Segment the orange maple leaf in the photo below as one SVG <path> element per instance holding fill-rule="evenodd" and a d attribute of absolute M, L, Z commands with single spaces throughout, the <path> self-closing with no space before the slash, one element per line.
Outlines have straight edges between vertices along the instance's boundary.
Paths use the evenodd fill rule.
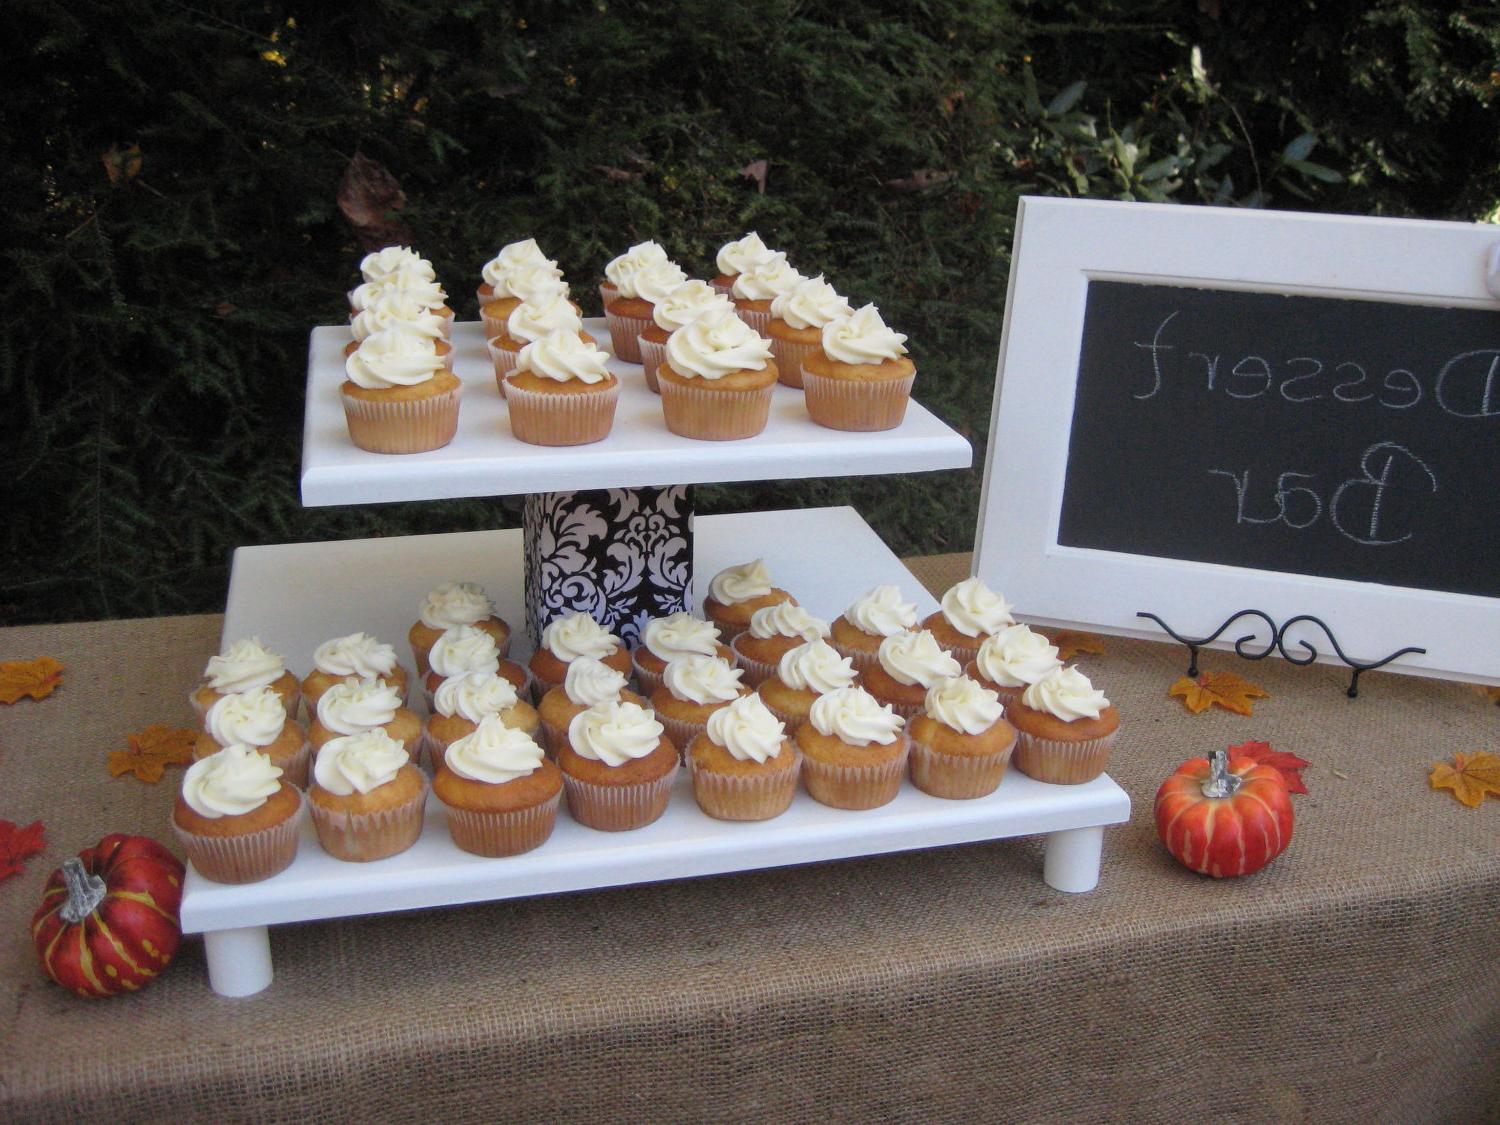
<path fill-rule="evenodd" d="M 1486 794 L 1500 798 L 1500 759 L 1486 750 L 1470 754 L 1454 753 L 1452 766 L 1443 762 L 1435 763 L 1429 775 L 1430 788 L 1451 790 L 1457 800 L 1468 807 L 1479 807 Z"/>
<path fill-rule="evenodd" d="M 14 704 L 25 695 L 38 700 L 45 698 L 59 685 L 64 668 L 62 664 L 49 656 L 43 656 L 29 661 L 7 662 L 0 663 L 0 704 Z"/>
<path fill-rule="evenodd" d="M 1049 641 L 1058 648 L 1058 660 L 1066 661 L 1081 653 L 1105 655 L 1104 639 L 1094 634 L 1071 630 L 1060 630 L 1049 634 Z"/>
<path fill-rule="evenodd" d="M 1252 699 L 1271 697 L 1265 690 L 1230 671 L 1201 674 L 1196 680 L 1186 676 L 1179 678 L 1168 690 L 1169 696 L 1181 698 L 1184 705 L 1190 713 L 1199 714 L 1214 706 L 1245 716 L 1253 715 Z"/>
<path fill-rule="evenodd" d="M 189 728 L 170 728 L 160 724 L 154 724 L 141 731 L 127 736 L 128 750 L 110 752 L 108 759 L 108 768 L 111 776 L 116 777 L 128 772 L 141 781 L 152 783 L 158 782 L 167 766 L 186 766 L 192 762 L 197 732 Z"/>

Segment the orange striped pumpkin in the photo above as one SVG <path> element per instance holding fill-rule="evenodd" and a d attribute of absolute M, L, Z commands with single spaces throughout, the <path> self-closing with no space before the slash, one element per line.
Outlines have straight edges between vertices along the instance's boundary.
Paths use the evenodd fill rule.
<path fill-rule="evenodd" d="M 1227 752 L 1219 749 L 1206 758 L 1190 758 L 1163 782 L 1155 797 L 1155 816 L 1158 833 L 1170 854 L 1190 870 L 1217 878 L 1233 877 L 1259 870 L 1287 848 L 1293 833 L 1292 804 L 1280 770 L 1247 757 L 1228 758 Z"/>
<path fill-rule="evenodd" d="M 71 859 L 51 874 L 32 924 L 32 934 L 45 974 L 56 983 L 85 998 L 101 998 L 139 989 L 157 976 L 173 959 L 181 938 L 179 915 L 185 866 L 156 841 L 145 837 L 113 834 Z"/>

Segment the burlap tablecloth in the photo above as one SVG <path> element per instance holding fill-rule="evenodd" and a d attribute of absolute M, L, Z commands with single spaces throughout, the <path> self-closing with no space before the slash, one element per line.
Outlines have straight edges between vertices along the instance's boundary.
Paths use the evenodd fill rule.
<path fill-rule="evenodd" d="M 0 630 L 0 660 L 52 654 L 69 667 L 54 697 L 0 709 L 0 819 L 46 821 L 48 850 L 0 886 L 0 1119 L 606 1121 L 1472 1121 L 1500 1113 L 1500 800 L 1470 811 L 1425 784 L 1429 766 L 1454 752 L 1496 747 L 1500 711 L 1468 687 L 1382 674 L 1366 676 L 1360 700 L 1347 700 L 1339 671 L 1206 655 L 1205 668 L 1236 667 L 1271 691 L 1252 719 L 1216 712 L 1192 718 L 1165 691 L 1185 665 L 1180 648 L 1114 640 L 1083 665 L 1119 704 L 1126 721 L 1111 772 L 1135 801 L 1131 823 L 1107 830 L 1101 886 L 1082 897 L 1053 892 L 1039 878 L 1040 841 L 1019 840 L 623 889 L 272 929 L 277 980 L 256 997 L 229 1001 L 209 992 L 199 941 L 149 990 L 106 1002 L 83 1002 L 42 980 L 35 963 L 28 923 L 48 871 L 110 829 L 147 833 L 167 842 L 172 788 L 107 777 L 105 754 L 148 723 L 190 724 L 185 693 L 216 646 L 221 619 L 208 616 Z M 1155 786 L 1184 757 L 1253 737 L 1310 758 L 1291 849 L 1259 875 L 1216 883 L 1181 870 L 1159 848 L 1149 815 Z M 966 574 L 967 555 L 914 564 L 935 590 Z"/>

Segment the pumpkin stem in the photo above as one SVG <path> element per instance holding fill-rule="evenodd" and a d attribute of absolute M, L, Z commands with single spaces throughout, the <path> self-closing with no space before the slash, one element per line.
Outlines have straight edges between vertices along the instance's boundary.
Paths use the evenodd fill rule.
<path fill-rule="evenodd" d="M 62 872 L 68 895 L 67 899 L 60 911 L 63 920 L 69 924 L 78 924 L 95 911 L 107 895 L 107 886 L 99 875 L 89 873 L 79 859 L 75 857 L 65 860 L 62 866 Z"/>
<path fill-rule="evenodd" d="M 1215 750 L 1209 754 L 1210 770 L 1208 778 L 1200 785 L 1205 798 L 1220 799 L 1233 795 L 1241 785 L 1242 779 L 1228 770 L 1228 755 L 1226 750 Z"/>

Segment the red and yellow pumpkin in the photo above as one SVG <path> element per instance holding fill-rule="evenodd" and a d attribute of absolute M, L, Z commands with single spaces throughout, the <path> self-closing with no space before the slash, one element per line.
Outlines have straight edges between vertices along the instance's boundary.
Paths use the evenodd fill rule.
<path fill-rule="evenodd" d="M 150 838 L 115 834 L 68 860 L 50 876 L 32 924 L 33 937 L 45 974 L 52 980 L 80 996 L 91 998 L 106 997 L 138 989 L 156 977 L 173 959 L 181 938 L 179 915 L 185 866 L 165 848 Z"/>
<path fill-rule="evenodd" d="M 1158 833 L 1170 854 L 1190 870 L 1217 878 L 1233 877 L 1259 870 L 1283 851 L 1292 839 L 1293 815 L 1290 797 L 1280 770 L 1247 757 L 1229 758 L 1227 752 L 1219 749 L 1206 758 L 1190 758 L 1163 782 L 1155 797 L 1155 816 Z"/>

